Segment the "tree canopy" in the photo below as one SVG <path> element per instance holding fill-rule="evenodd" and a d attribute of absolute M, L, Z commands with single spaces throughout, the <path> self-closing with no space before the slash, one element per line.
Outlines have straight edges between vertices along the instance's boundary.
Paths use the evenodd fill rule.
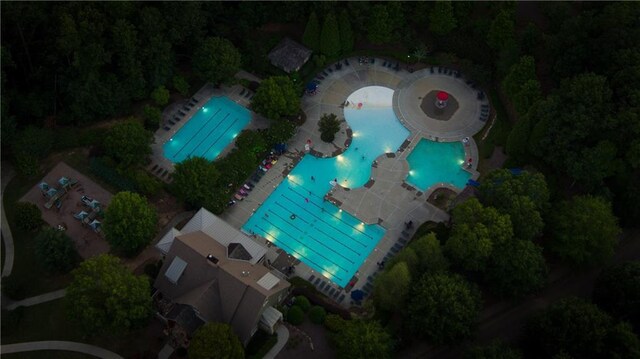
<path fill-rule="evenodd" d="M 240 68 L 241 62 L 241 57 L 240 53 L 230 41 L 226 39 L 218 37 L 208 37 L 194 53 L 193 62 L 193 67 L 197 74 L 203 79 L 216 84 L 229 82 Z"/>
<path fill-rule="evenodd" d="M 551 213 L 551 222 L 552 236 L 548 244 L 549 249 L 556 255 L 572 264 L 579 266 L 591 266 L 603 263 L 613 256 L 620 232 L 617 219 L 613 214 L 610 204 L 601 198 L 589 196 L 575 196 L 569 201 L 564 201 L 558 204 Z"/>
<path fill-rule="evenodd" d="M 309 18 L 305 28 L 302 40 L 303 44 L 313 51 L 320 51 L 320 26 L 318 18 L 315 11 L 309 15 Z"/>
<path fill-rule="evenodd" d="M 507 92 L 518 113 L 522 115 L 526 114 L 532 104 L 541 98 L 540 84 L 537 79 L 536 74 L 535 61 L 532 56 L 522 56 L 518 62 L 511 66 L 507 75 L 502 82 L 502 87 L 506 94 Z"/>
<path fill-rule="evenodd" d="M 124 168 L 133 165 L 141 163 L 145 160 L 147 155 L 151 154 L 151 148 L 152 136 L 150 132 L 146 130 L 140 122 L 134 119 L 130 119 L 126 121 L 116 124 L 110 129 L 103 143 L 106 153 L 119 163 Z"/>
<path fill-rule="evenodd" d="M 331 58 L 336 57 L 341 51 L 340 34 L 337 19 L 333 13 L 326 14 L 325 20 L 322 27 L 320 38 L 320 51 L 328 57 Z"/>
<path fill-rule="evenodd" d="M 604 269 L 598 277 L 596 281 L 593 293 L 593 300 L 598 306 L 616 318 L 627 321 L 633 325 L 636 330 L 640 330 L 640 261 L 636 260 L 620 264 Z"/>
<path fill-rule="evenodd" d="M 479 196 L 484 204 L 495 207 L 502 213 L 509 215 L 512 223 L 515 236 L 521 239 L 529 240 L 541 234 L 544 224 L 541 214 L 549 208 L 549 192 L 543 174 L 524 171 L 517 175 L 512 174 L 508 169 L 498 169 L 489 173 L 479 187 Z"/>
<path fill-rule="evenodd" d="M 240 341 L 229 325 L 224 323 L 219 323 L 211 322 L 205 324 L 195 332 L 189 346 L 188 352 L 189 358 L 198 359 L 241 359 L 245 357 L 244 353 L 244 349 Z"/>
<path fill-rule="evenodd" d="M 515 40 L 515 26 L 514 11 L 510 9 L 502 9 L 493 20 L 487 34 L 487 42 L 489 46 L 495 50 L 501 50 L 513 45 Z"/>
<path fill-rule="evenodd" d="M 518 350 L 510 347 L 502 342 L 497 341 L 485 346 L 474 347 L 466 351 L 464 358 L 467 359 L 520 359 L 523 357 L 521 352 Z"/>
<path fill-rule="evenodd" d="M 431 233 L 412 241 L 407 248 L 413 250 L 418 259 L 417 271 L 413 275 L 417 278 L 420 273 L 429 273 L 446 272 L 449 267 L 449 263 L 446 257 L 444 255 L 440 243 L 436 237 L 435 233 L 431 232 Z"/>
<path fill-rule="evenodd" d="M 119 192 L 112 198 L 110 203 L 105 212 L 104 231 L 106 238 L 113 250 L 120 252 L 126 256 L 132 256 L 136 254 L 150 243 L 157 231 L 156 227 L 157 223 L 157 214 L 155 208 L 148 204 L 147 200 L 136 193 L 126 192 Z"/>
<path fill-rule="evenodd" d="M 380 324 L 380 323 L 374 320 L 351 320 L 344 323 L 345 325 L 338 332 L 331 335 L 331 338 L 335 345 L 337 357 L 341 359 L 374 358 L 378 358 L 382 359 L 391 358 L 392 350 L 392 341 L 391 337 Z"/>
<path fill-rule="evenodd" d="M 542 248 L 529 241 L 519 240 L 512 240 L 496 247 L 492 255 L 491 263 L 488 267 L 486 274 L 487 281 L 496 293 L 503 296 L 517 298 L 521 298 L 528 294 L 533 293 L 542 288 L 546 283 L 548 270 L 542 252 Z"/>
<path fill-rule="evenodd" d="M 527 347 L 532 353 L 542 357 L 551 357 L 562 352 L 574 358 L 629 357 L 634 356 L 615 356 L 614 353 L 640 353 L 640 345 L 637 338 L 628 326 L 616 325 L 608 315 L 592 304 L 576 298 L 568 298 L 554 304 L 530 319 L 525 328 L 525 335 Z"/>
<path fill-rule="evenodd" d="M 335 114 L 331 113 L 324 113 L 321 117 L 318 123 L 319 129 L 321 133 L 321 137 L 322 141 L 327 142 L 331 142 L 335 139 L 335 135 L 340 129 L 340 122 Z"/>
<path fill-rule="evenodd" d="M 446 35 L 457 27 L 457 20 L 454 14 L 454 10 L 451 1 L 438 0 L 434 4 L 434 8 L 429 14 L 429 31 L 437 35 Z"/>
<path fill-rule="evenodd" d="M 47 227 L 36 236 L 36 248 L 35 252 L 39 260 L 49 271 L 54 272 L 67 273 L 76 266 L 80 259 L 73 242 L 64 232 L 51 227 Z"/>
<path fill-rule="evenodd" d="M 425 274 L 412 288 L 406 308 L 406 319 L 409 330 L 413 333 L 428 340 L 434 344 L 451 344 L 471 336 L 481 307 L 481 299 L 478 291 L 473 285 L 466 282 L 459 274 Z"/>
<path fill-rule="evenodd" d="M 477 199 L 472 198 L 455 207 L 452 214 L 453 225 L 451 231 L 450 236 L 445 245 L 445 252 L 455 264 L 465 270 L 474 271 L 483 271 L 486 267 L 495 245 L 499 245 L 508 241 L 513 237 L 513 230 L 509 216 L 500 214 L 497 210 L 491 207 L 483 207 Z"/>
<path fill-rule="evenodd" d="M 201 157 L 190 157 L 180 163 L 176 164 L 171 187 L 176 196 L 190 205 L 195 208 L 205 207 L 212 210 L 212 203 L 217 194 L 216 187 L 212 185 L 217 182 L 220 177 L 220 173 L 214 164 L 210 161 Z"/>
<path fill-rule="evenodd" d="M 373 298 L 377 308 L 392 312 L 398 312 L 404 307 L 404 303 L 410 290 L 411 280 L 411 274 L 407 265 L 405 262 L 399 262 L 377 276 L 374 282 L 374 294 Z"/>
<path fill-rule="evenodd" d="M 340 13 L 338 20 L 339 30 L 339 34 L 341 45 L 341 50 L 342 54 L 346 54 L 350 53 L 353 49 L 354 43 L 354 36 L 349 15 L 347 10 L 343 9 Z"/>
<path fill-rule="evenodd" d="M 122 333 L 145 325 L 152 315 L 152 304 L 150 284 L 147 278 L 133 275 L 117 258 L 109 255 L 100 255 L 82 262 L 79 267 L 72 272 L 73 279 L 66 291 L 65 301 L 68 315 L 80 324 L 84 331 L 88 335 L 103 333 Z"/>
<path fill-rule="evenodd" d="M 299 111 L 300 103 L 300 97 L 294 84 L 289 77 L 283 76 L 273 76 L 262 81 L 252 101 L 252 106 L 253 110 L 272 120 L 277 120 L 284 116 L 290 116 L 295 114 Z"/>

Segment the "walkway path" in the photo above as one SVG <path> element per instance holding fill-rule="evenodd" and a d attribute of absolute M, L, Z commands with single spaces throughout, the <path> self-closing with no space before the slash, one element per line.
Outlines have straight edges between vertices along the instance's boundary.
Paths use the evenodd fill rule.
<path fill-rule="evenodd" d="M 63 289 L 51 292 L 17 301 L 12 303 L 5 308 L 8 310 L 13 310 L 18 307 L 23 306 L 27 307 L 58 299 L 63 298 L 66 294 L 66 289 Z"/>
<path fill-rule="evenodd" d="M 289 338 L 289 332 L 285 325 L 280 324 L 276 330 L 277 334 L 277 342 L 265 355 L 262 359 L 271 359 L 275 358 L 278 353 L 283 349 L 287 342 Z"/>
<path fill-rule="evenodd" d="M 2 165 L 1 192 L 0 199 L 0 209 L 1 223 L 0 228 L 2 232 L 3 239 L 5 246 L 5 259 L 4 266 L 2 269 L 2 277 L 7 277 L 11 275 L 14 259 L 14 247 L 12 234 L 5 213 L 3 201 L 3 194 L 6 187 L 15 174 L 13 168 L 5 162 Z"/>
<path fill-rule="evenodd" d="M 87 344 L 74 342 L 62 341 L 40 341 L 36 342 L 29 342 L 5 345 L 0 346 L 0 352 L 3 354 L 7 354 L 33 351 L 50 350 L 54 350 L 78 352 L 94 356 L 99 358 L 110 359 L 121 359 L 124 358 L 115 353 L 109 351 L 105 349 Z"/>

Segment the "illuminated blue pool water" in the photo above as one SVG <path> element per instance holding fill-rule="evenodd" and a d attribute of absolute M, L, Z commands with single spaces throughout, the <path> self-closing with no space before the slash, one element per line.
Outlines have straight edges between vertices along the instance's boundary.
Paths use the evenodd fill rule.
<path fill-rule="evenodd" d="M 213 161 L 250 121 L 251 117 L 249 110 L 237 104 L 226 97 L 213 97 L 199 110 L 188 121 L 171 139 L 164 144 L 163 149 L 165 157 L 174 163 L 178 163 L 189 157 L 203 157 Z"/>
<path fill-rule="evenodd" d="M 423 138 L 415 147 L 407 158 L 410 170 L 406 180 L 409 183 L 422 191 L 426 191 L 428 188 L 437 183 L 448 183 L 460 189 L 464 188 L 471 174 L 462 168 L 465 162 L 465 153 L 463 145 L 459 142 L 435 142 Z"/>
<path fill-rule="evenodd" d="M 344 288 L 387 231 L 379 224 L 365 224 L 355 217 L 322 199 L 331 188 L 330 181 L 336 179 L 340 185 L 351 188 L 362 187 L 370 178 L 372 161 L 383 153 L 395 151 L 409 135 L 409 131 L 398 121 L 391 106 L 393 90 L 377 86 L 359 89 L 349 97 L 350 103 L 363 103 L 362 108 L 345 108 L 344 115 L 353 132 L 352 144 L 343 154 L 333 158 L 319 158 L 307 154 L 241 228 L 246 232 L 256 234 L 264 237 Z"/>

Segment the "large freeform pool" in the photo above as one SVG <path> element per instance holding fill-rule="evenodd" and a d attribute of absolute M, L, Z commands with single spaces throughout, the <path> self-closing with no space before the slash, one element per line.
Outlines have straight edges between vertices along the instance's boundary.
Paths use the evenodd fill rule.
<path fill-rule="evenodd" d="M 163 145 L 164 156 L 174 163 L 179 163 L 189 157 L 203 157 L 210 160 L 215 159 L 231 142 L 250 121 L 250 111 L 226 97 L 213 97 L 189 119 L 179 131 L 168 141 Z"/>
<path fill-rule="evenodd" d="M 465 153 L 463 145 L 459 142 L 435 142 L 423 138 L 415 147 L 407 158 L 410 170 L 408 175 L 406 181 L 422 191 L 426 191 L 431 186 L 438 183 L 445 183 L 450 184 L 460 189 L 464 188 L 472 174 L 462 168 L 465 163 Z"/>
<path fill-rule="evenodd" d="M 354 216 L 324 200 L 324 196 L 332 187 L 331 181 L 336 180 L 343 187 L 354 188 L 363 186 L 370 178 L 372 161 L 383 153 L 395 151 L 409 135 L 409 131 L 398 121 L 391 106 L 393 90 L 378 86 L 370 86 L 356 91 L 348 97 L 349 105 L 344 110 L 345 119 L 353 131 L 352 145 L 338 157 L 320 158 L 307 154 L 248 220 L 242 228 L 245 232 L 260 235 L 275 244 L 342 287 L 346 286 L 361 265 L 387 231 L 379 224 L 365 224 Z"/>

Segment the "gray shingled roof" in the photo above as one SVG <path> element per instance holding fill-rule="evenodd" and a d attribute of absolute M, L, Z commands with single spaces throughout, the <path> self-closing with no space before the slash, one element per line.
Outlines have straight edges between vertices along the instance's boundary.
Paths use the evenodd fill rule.
<path fill-rule="evenodd" d="M 282 69 L 288 73 L 296 71 L 308 61 L 313 51 L 294 41 L 286 37 L 267 55 L 273 65 Z"/>

